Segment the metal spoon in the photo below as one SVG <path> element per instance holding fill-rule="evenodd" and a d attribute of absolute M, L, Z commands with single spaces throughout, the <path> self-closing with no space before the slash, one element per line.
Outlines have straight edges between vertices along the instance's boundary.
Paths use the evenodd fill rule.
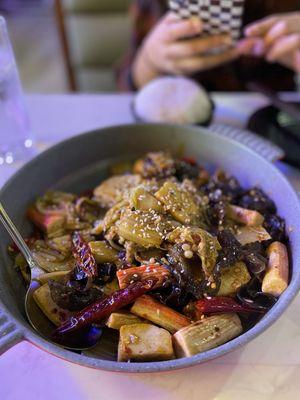
<path fill-rule="evenodd" d="M 44 271 L 38 264 L 30 250 L 19 232 L 7 214 L 2 204 L 0 202 L 0 220 L 10 236 L 25 258 L 31 271 L 31 280 L 25 298 L 25 311 L 28 319 L 33 328 L 40 334 L 48 340 L 70 350 L 75 350 L 79 351 L 86 350 L 96 345 L 102 333 L 102 328 L 95 325 L 88 327 L 83 330 L 79 330 L 71 335 L 53 339 L 52 334 L 55 329 L 53 325 L 44 314 L 37 305 L 33 297 L 34 291 L 38 289 L 41 285 L 37 279 Z"/>

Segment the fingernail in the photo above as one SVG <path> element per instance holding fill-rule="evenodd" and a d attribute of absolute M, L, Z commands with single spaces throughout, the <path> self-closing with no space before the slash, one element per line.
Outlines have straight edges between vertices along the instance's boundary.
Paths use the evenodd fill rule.
<path fill-rule="evenodd" d="M 237 51 L 241 54 L 245 51 L 246 45 L 245 47 L 245 42 L 241 41 L 240 41 L 236 43 L 236 47 Z"/>
<path fill-rule="evenodd" d="M 254 45 L 253 50 L 253 54 L 257 56 L 262 56 L 264 54 L 265 50 L 265 46 L 263 42 L 261 41 L 259 42 L 258 42 Z"/>
<path fill-rule="evenodd" d="M 247 27 L 249 28 L 245 28 L 244 31 L 245 36 L 251 36 L 253 31 L 253 28 L 251 27 Z"/>
<path fill-rule="evenodd" d="M 223 41 L 224 44 L 231 45 L 233 42 L 233 40 L 231 36 L 224 36 L 222 41 Z"/>

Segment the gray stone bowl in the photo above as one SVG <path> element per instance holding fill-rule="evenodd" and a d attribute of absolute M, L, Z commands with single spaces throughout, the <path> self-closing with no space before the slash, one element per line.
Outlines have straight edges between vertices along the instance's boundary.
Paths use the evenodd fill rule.
<path fill-rule="evenodd" d="M 51 353 L 66 360 L 82 365 L 110 371 L 137 372 L 150 372 L 167 371 L 195 365 L 220 356 L 244 345 L 264 331 L 280 317 L 297 293 L 300 286 L 300 234 L 299 230 L 300 208 L 298 197 L 283 175 L 269 162 L 244 146 L 225 137 L 220 136 L 202 128 L 173 126 L 169 125 L 129 125 L 102 129 L 80 135 L 60 143 L 41 154 L 26 165 L 10 179 L 0 192 L 0 200 L 4 206 L 25 237 L 31 230 L 25 216 L 26 208 L 36 197 L 50 188 L 69 190 L 79 192 L 93 187 L 105 178 L 108 165 L 123 159 L 134 158 L 150 150 L 169 150 L 173 152 L 183 151 L 187 155 L 196 159 L 208 168 L 219 167 L 236 176 L 245 187 L 260 185 L 274 200 L 278 207 L 279 214 L 285 218 L 289 229 L 292 274 L 289 286 L 277 303 L 253 328 L 235 339 L 215 349 L 191 357 L 161 362 L 133 363 L 119 363 L 115 361 L 116 339 L 112 334 L 103 337 L 96 348 L 85 354 L 80 354 L 66 350 L 48 341 L 33 330 L 26 320 L 23 306 L 25 287 L 19 275 L 12 267 L 12 263 L 7 253 L 7 246 L 10 241 L 3 227 L 0 227 L 0 353 L 5 351 L 18 342 L 26 340 Z"/>

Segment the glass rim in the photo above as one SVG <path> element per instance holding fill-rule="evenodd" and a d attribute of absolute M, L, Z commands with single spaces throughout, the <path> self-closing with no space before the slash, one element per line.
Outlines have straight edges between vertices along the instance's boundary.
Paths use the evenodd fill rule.
<path fill-rule="evenodd" d="M 6 18 L 2 15 L 0 13 L 0 44 L 1 48 L 5 47 L 6 48 L 10 51 L 12 51 L 12 49 L 9 35 L 7 21 L 6 23 Z"/>

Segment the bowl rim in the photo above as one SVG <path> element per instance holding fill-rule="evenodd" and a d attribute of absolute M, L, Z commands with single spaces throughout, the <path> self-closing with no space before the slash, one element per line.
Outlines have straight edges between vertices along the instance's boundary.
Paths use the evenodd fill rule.
<path fill-rule="evenodd" d="M 22 338 L 42 349 L 62 359 L 84 366 L 108 371 L 133 373 L 138 372 L 158 372 L 175 370 L 193 366 L 211 360 L 235 350 L 244 345 L 262 333 L 278 319 L 292 302 L 300 288 L 300 269 L 278 301 L 272 308 L 253 328 L 234 339 L 216 348 L 188 357 L 165 361 L 143 362 L 121 362 L 92 358 L 86 355 L 78 354 L 67 350 L 45 339 L 33 330 L 25 319 L 17 318 L 8 310 L 0 299 L 0 309 L 4 309 L 11 319 L 17 326 L 22 334 Z M 131 124 L 122 124 L 104 127 L 87 131 L 58 142 L 39 154 L 23 166 L 14 174 L 9 178 L 0 190 L 0 199 L 2 194 L 13 182 L 16 177 L 22 174 L 34 164 L 40 162 L 46 154 L 50 154 L 63 144 L 75 141 L 86 135 L 100 134 L 107 131 L 121 129 L 138 129 L 142 131 L 143 127 L 155 126 L 156 127 L 180 130 L 188 129 L 196 132 L 212 136 L 219 141 L 223 141 L 228 143 L 241 151 L 247 152 L 260 159 L 262 163 L 272 169 L 274 172 L 290 190 L 289 196 L 297 206 L 300 217 L 300 204 L 299 197 L 290 183 L 280 170 L 273 164 L 267 161 L 261 156 L 247 146 L 232 139 L 211 131 L 207 128 L 201 127 L 171 124 L 152 123 L 138 124 Z M 298 239 L 300 243 L 300 233 Z"/>

